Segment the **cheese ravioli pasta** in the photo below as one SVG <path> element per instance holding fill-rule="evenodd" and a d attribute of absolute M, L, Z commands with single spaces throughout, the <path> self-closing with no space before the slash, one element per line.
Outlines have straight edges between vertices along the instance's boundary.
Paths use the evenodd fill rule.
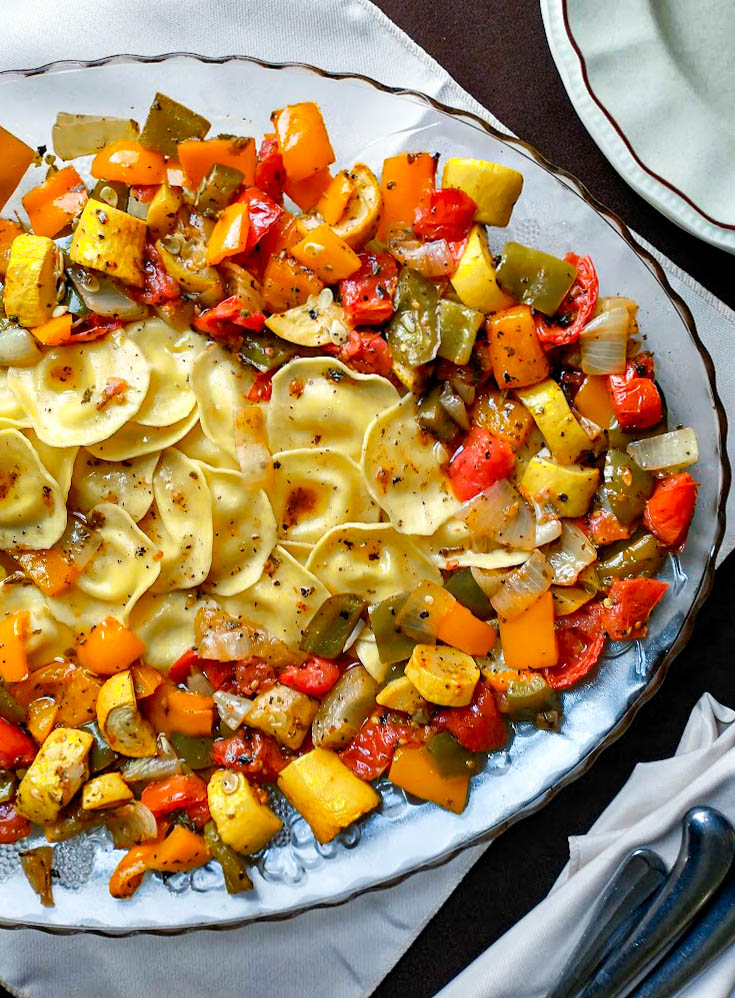
<path fill-rule="evenodd" d="M 64 495 L 60 486 L 47 472 L 38 454 L 30 442 L 18 429 L 0 429 L 0 548 L 11 550 L 22 548 L 37 549 L 50 548 L 62 535 L 66 526 L 67 514 Z"/>
<path fill-rule="evenodd" d="M 96 457 L 85 449 L 79 449 L 73 471 L 69 502 L 73 508 L 86 515 L 93 507 L 103 502 L 115 503 L 124 509 L 136 523 L 141 520 L 153 503 L 153 474 L 159 458 L 158 452 L 124 461 L 106 461 Z"/>

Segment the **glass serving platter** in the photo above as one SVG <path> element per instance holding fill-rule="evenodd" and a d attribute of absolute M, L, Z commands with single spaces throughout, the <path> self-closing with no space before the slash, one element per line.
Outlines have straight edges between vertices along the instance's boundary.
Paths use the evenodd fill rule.
<path fill-rule="evenodd" d="M 525 143 L 502 135 L 475 116 L 446 108 L 419 94 L 389 89 L 362 77 L 329 74 L 303 65 L 274 66 L 239 57 L 210 59 L 184 53 L 154 57 L 118 56 L 92 63 L 64 62 L 30 71 L 0 73 L 1 123 L 34 147 L 48 142 L 57 111 L 121 115 L 143 120 L 153 94 L 159 89 L 210 118 L 213 132 L 260 135 L 268 130 L 270 110 L 300 100 L 319 102 L 336 150 L 338 169 L 362 160 L 376 170 L 387 155 L 420 150 L 487 159 L 513 166 L 525 175 L 524 189 L 507 230 L 490 235 L 493 248 L 512 238 L 562 256 L 569 250 L 593 256 L 604 294 L 624 294 L 640 303 L 640 323 L 657 358 L 657 375 L 667 398 L 672 425 L 680 420 L 696 427 L 701 459 L 694 472 L 701 483 L 698 509 L 684 554 L 670 558 L 662 575 L 671 590 L 653 617 L 646 641 L 612 645 L 595 678 L 564 695 L 566 720 L 559 735 L 518 723 L 507 751 L 491 755 L 487 769 L 473 781 L 468 806 L 460 816 L 412 799 L 386 782 L 380 785 L 381 809 L 325 846 L 316 843 L 306 822 L 274 792 L 273 806 L 285 821 L 279 837 L 254 861 L 255 891 L 233 897 L 226 893 L 217 863 L 186 874 L 150 877 L 130 901 L 115 901 L 108 893 L 108 879 L 120 857 L 103 831 L 55 845 L 56 907 L 43 910 L 21 873 L 17 852 L 28 844 L 0 846 L 0 926 L 121 934 L 143 931 L 171 933 L 195 928 L 237 926 L 255 919 L 284 917 L 315 906 L 339 903 L 361 892 L 398 881 L 418 869 L 442 862 L 469 844 L 496 837 L 518 819 L 542 807 L 561 788 L 581 774 L 627 727 L 639 706 L 655 693 L 669 664 L 684 645 L 710 587 L 723 528 L 729 469 L 725 452 L 725 416 L 716 391 L 713 367 L 684 302 L 672 291 L 658 263 L 634 242 L 623 223 L 597 203 L 575 178 L 554 168 Z M 20 207 L 19 196 L 35 181 L 28 180 L 8 209 Z"/>

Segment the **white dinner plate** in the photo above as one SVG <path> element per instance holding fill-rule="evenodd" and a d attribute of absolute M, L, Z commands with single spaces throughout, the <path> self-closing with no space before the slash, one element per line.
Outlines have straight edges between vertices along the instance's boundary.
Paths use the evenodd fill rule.
<path fill-rule="evenodd" d="M 735 3 L 731 0 L 557 0 L 541 0 L 542 14 L 551 51 L 571 101 L 588 131 L 616 170 L 638 192 L 666 216 L 692 234 L 731 253 L 735 253 L 735 62 L 731 56 L 735 31 Z"/>

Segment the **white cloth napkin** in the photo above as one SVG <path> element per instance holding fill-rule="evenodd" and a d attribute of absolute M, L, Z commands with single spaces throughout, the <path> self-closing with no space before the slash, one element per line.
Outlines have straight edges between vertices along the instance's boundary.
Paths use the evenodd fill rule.
<path fill-rule="evenodd" d="M 368 995 L 392 967 L 486 848 L 478 845 L 439 869 L 417 874 L 401 886 L 368 894 L 336 909 L 315 910 L 285 922 L 257 924 L 237 931 L 199 933 L 167 938 L 144 936 L 109 941 L 90 936 L 58 937 L 27 930 L 0 931 L 0 982 L 22 998 L 96 998 L 103 992 L 107 998 L 161 998 L 216 994 L 222 998 L 275 994 L 287 998 L 319 993 L 329 998 L 356 998 Z M 209 0 L 50 0 L 4 0 L 0 6 L 0 69 L 28 68 L 65 58 L 89 59 L 122 52 L 145 54 L 187 50 L 209 55 L 246 54 L 274 61 L 304 61 L 331 70 L 363 73 L 386 83 L 420 90 L 448 104 L 478 113 L 501 129 L 501 125 L 368 0 Z M 725 405 L 735 413 L 735 364 L 728 339 L 735 330 L 735 314 L 661 256 L 676 289 L 686 298 L 722 375 Z M 729 552 L 735 532 L 725 544 Z"/>
<path fill-rule="evenodd" d="M 570 838 L 570 860 L 548 896 L 438 994 L 440 998 L 543 998 L 560 973 L 566 959 L 585 928 L 589 910 L 625 855 L 640 844 L 652 847 L 671 867 L 681 843 L 681 818 L 693 805 L 713 805 L 735 823 L 735 712 L 717 702 L 710 694 L 704 694 L 692 711 L 674 757 L 637 766 L 623 789 L 584 836 Z M 735 946 L 731 948 L 681 994 L 683 998 L 728 998 L 735 990 Z"/>

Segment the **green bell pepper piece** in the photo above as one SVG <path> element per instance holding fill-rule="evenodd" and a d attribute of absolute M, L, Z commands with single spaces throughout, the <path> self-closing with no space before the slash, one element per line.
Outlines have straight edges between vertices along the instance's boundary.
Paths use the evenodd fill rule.
<path fill-rule="evenodd" d="M 419 399 L 417 407 L 417 420 L 421 429 L 446 443 L 450 442 L 457 435 L 459 428 L 457 423 L 451 418 L 442 402 L 442 386 L 434 385 L 428 392 Z"/>
<path fill-rule="evenodd" d="M 94 774 L 106 769 L 117 758 L 117 754 L 107 743 L 103 737 L 96 721 L 90 721 L 78 726 L 80 729 L 89 732 L 93 737 L 94 741 L 91 749 L 89 758 L 90 772 Z"/>
<path fill-rule="evenodd" d="M 327 598 L 321 605 L 307 626 L 303 634 L 300 647 L 305 652 L 325 658 L 334 659 L 341 654 L 361 615 L 367 602 L 361 597 L 350 593 L 335 595 Z"/>
<path fill-rule="evenodd" d="M 248 874 L 244 860 L 239 854 L 222 840 L 213 821 L 208 821 L 204 828 L 204 838 L 213 856 L 221 864 L 227 892 L 231 894 L 236 894 L 247 891 L 252 890 L 254 885 Z"/>
<path fill-rule="evenodd" d="M 400 631 L 397 625 L 396 619 L 399 612 L 408 599 L 410 594 L 402 593 L 388 598 L 376 604 L 370 609 L 369 614 L 372 629 L 375 636 L 380 660 L 385 665 L 391 665 L 398 662 L 404 662 L 409 659 L 415 646 L 416 642 Z"/>
<path fill-rule="evenodd" d="M 470 308 L 460 303 L 447 299 L 441 299 L 438 305 L 438 318 L 440 341 L 438 352 L 439 356 L 458 365 L 464 365 L 469 362 L 479 329 L 484 317 L 483 313 Z"/>
<path fill-rule="evenodd" d="M 105 810 L 93 811 L 84 811 L 80 802 L 69 805 L 61 811 L 57 818 L 52 824 L 45 826 L 45 834 L 47 841 L 55 843 L 66 841 L 103 824 L 105 820 Z"/>
<path fill-rule="evenodd" d="M 666 552 L 659 544 L 654 535 L 644 531 L 639 531 L 631 539 L 618 542 L 608 547 L 605 557 L 598 561 L 597 568 L 599 578 L 603 586 L 607 586 L 615 579 L 622 579 L 641 576 L 650 577 L 658 571 L 666 558 Z"/>
<path fill-rule="evenodd" d="M 497 280 L 502 287 L 517 300 L 539 310 L 549 316 L 554 315 L 576 279 L 577 269 L 572 264 L 539 250 L 514 242 L 508 242 L 505 246 L 497 272 Z"/>
<path fill-rule="evenodd" d="M 203 139 L 210 127 L 210 121 L 162 93 L 156 93 L 150 108 L 140 138 L 141 145 L 157 151 L 167 156 L 177 157 L 177 144 L 188 139 Z"/>
<path fill-rule="evenodd" d="M 494 612 L 489 600 L 475 580 L 470 568 L 463 568 L 453 573 L 444 583 L 444 588 L 454 596 L 457 600 L 477 617 L 482 620 L 487 620 L 494 616 Z"/>
<path fill-rule="evenodd" d="M 641 516 L 644 510 L 646 501 L 652 494 L 654 487 L 654 479 L 649 473 L 639 467 L 628 454 L 618 450 L 609 450 L 606 455 L 603 474 L 605 497 L 612 513 L 619 522 L 626 527 Z"/>
<path fill-rule="evenodd" d="M 297 353 L 297 347 L 278 337 L 274 334 L 266 330 L 259 333 L 253 332 L 247 332 L 239 349 L 239 355 L 241 360 L 260 372 L 268 372 L 281 366 L 291 359 Z"/>
<path fill-rule="evenodd" d="M 127 211 L 128 202 L 130 194 L 130 189 L 128 185 L 122 182 L 99 180 L 95 186 L 90 196 L 93 199 L 107 204 L 122 211 Z"/>
<path fill-rule="evenodd" d="M 431 755 L 435 767 L 442 777 L 448 778 L 468 774 L 473 775 L 483 770 L 486 760 L 486 755 L 482 753 L 474 753 L 461 746 L 449 732 L 441 732 L 427 741 L 426 748 Z"/>
<path fill-rule="evenodd" d="M 400 276 L 394 299 L 395 313 L 389 324 L 386 337 L 395 361 L 410 368 L 418 367 L 429 362 L 436 356 L 440 341 L 439 327 L 437 315 L 438 292 L 433 282 L 406 266 Z"/>
<path fill-rule="evenodd" d="M 173 732 L 168 737 L 176 753 L 183 762 L 193 770 L 203 769 L 212 765 L 212 751 L 213 739 L 209 737 L 190 736 L 177 732 Z"/>
<path fill-rule="evenodd" d="M 242 183 L 243 177 L 242 172 L 234 168 L 220 164 L 214 164 L 209 173 L 202 181 L 195 195 L 195 205 L 199 210 L 208 214 L 216 214 L 230 204 L 235 194 Z"/>
<path fill-rule="evenodd" d="M 10 801 L 13 797 L 16 785 L 16 779 L 14 773 L 0 769 L 0 803 L 4 803 Z"/>
<path fill-rule="evenodd" d="M 531 677 L 514 679 L 509 682 L 507 689 L 498 695 L 497 700 L 499 710 L 513 720 L 529 720 L 534 721 L 539 714 L 554 710 L 560 710 L 561 701 L 557 692 L 553 690 L 541 673 L 534 673 Z"/>
<path fill-rule="evenodd" d="M 26 717 L 26 711 L 18 702 L 7 689 L 3 680 L 0 678 L 0 716 L 9 721 L 16 723 L 20 723 L 24 721 Z"/>

